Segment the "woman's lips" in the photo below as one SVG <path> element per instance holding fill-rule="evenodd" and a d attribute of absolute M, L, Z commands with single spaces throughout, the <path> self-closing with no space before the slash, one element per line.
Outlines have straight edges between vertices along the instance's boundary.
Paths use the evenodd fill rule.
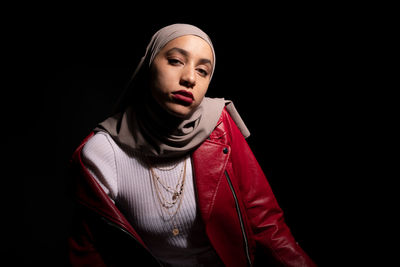
<path fill-rule="evenodd" d="M 192 104 L 194 100 L 194 97 L 192 93 L 188 91 L 184 90 L 180 90 L 172 93 L 173 98 L 184 105 L 188 105 L 187 106 Z"/>

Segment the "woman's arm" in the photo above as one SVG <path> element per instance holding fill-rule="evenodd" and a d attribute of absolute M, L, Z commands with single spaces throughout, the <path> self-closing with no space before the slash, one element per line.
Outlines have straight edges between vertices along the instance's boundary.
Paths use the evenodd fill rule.
<path fill-rule="evenodd" d="M 258 249 L 265 255 L 270 254 L 280 264 L 284 266 L 315 266 L 315 264 L 302 249 L 295 240 L 284 220 L 283 213 L 277 202 L 270 186 L 263 172 L 250 148 L 239 130 L 228 114 L 225 120 L 225 126 L 230 134 L 230 140 L 232 152 L 232 166 L 237 179 L 246 210 L 246 214 L 249 219 L 254 238 Z M 256 260 L 261 255 L 256 255 Z"/>

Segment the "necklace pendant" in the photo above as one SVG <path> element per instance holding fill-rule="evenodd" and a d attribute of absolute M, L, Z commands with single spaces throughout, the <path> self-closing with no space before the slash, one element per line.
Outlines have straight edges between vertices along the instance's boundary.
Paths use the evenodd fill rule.
<path fill-rule="evenodd" d="M 179 234 L 179 230 L 176 228 L 175 227 L 172 231 L 173 235 L 176 236 Z"/>
<path fill-rule="evenodd" d="M 175 192 L 172 197 L 172 200 L 176 200 L 176 199 L 179 195 L 179 193 L 177 192 Z"/>

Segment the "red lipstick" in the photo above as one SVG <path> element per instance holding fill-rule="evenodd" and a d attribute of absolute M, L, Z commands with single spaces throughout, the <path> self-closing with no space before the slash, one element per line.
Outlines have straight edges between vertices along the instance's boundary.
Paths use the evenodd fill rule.
<path fill-rule="evenodd" d="M 187 106 L 192 104 L 194 100 L 194 97 L 192 93 L 188 91 L 184 90 L 180 90 L 172 93 L 173 98 L 177 101 L 184 105 L 188 105 Z"/>

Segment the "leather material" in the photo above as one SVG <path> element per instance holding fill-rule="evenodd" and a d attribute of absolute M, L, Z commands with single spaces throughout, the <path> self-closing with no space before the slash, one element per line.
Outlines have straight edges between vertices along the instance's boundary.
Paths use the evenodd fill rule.
<path fill-rule="evenodd" d="M 225 109 L 216 127 L 208 139 L 201 144 L 192 154 L 193 168 L 199 209 L 206 228 L 206 232 L 212 245 L 226 266 L 248 266 L 248 264 L 269 262 L 274 266 L 317 266 L 296 242 L 284 221 L 283 213 L 278 204 L 263 172 L 244 138 Z M 140 252 L 131 254 L 132 262 L 138 262 L 136 255 L 152 258 L 144 243 L 126 219 L 91 176 L 83 165 L 80 155 L 82 149 L 87 140 L 94 134 L 92 132 L 74 152 L 72 163 L 76 170 L 77 185 L 76 190 L 78 202 L 88 210 L 126 232 L 125 238 L 130 235 L 132 242 L 131 246 L 141 248 L 145 253 Z M 103 266 L 120 266 L 112 264 L 126 256 L 106 256 L 102 254 L 110 254 L 110 250 L 96 251 L 98 244 L 94 244 L 99 238 L 94 236 L 92 229 L 96 226 L 96 220 L 76 220 L 79 229 L 78 234 L 72 235 L 70 239 L 71 262 L 78 266 L 89 258 L 100 263 L 95 266 L 100 266 L 103 259 L 113 259 Z M 109 240 L 115 246 L 119 244 L 119 240 Z M 80 218 L 84 218 L 88 212 L 83 211 Z"/>

